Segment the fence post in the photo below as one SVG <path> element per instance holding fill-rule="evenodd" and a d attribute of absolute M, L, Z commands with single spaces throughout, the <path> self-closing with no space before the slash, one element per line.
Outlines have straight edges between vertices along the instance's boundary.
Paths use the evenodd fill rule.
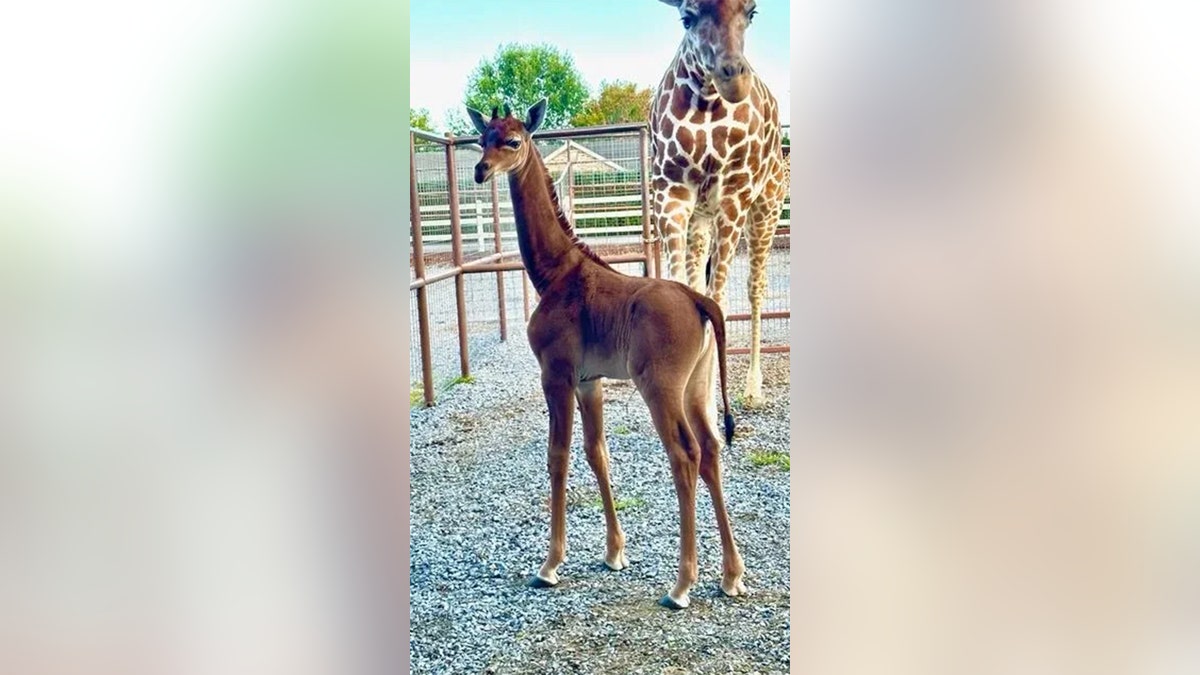
<path fill-rule="evenodd" d="M 417 289 L 417 305 L 423 391 L 425 406 L 432 406 L 434 402 L 434 387 L 432 367 L 430 328 L 429 322 L 427 288 L 423 285 Z M 410 201 L 413 271 L 416 279 L 425 279 L 424 257 L 415 153 L 415 138 L 410 132 Z"/>
<path fill-rule="evenodd" d="M 524 317 L 527 324 L 529 320 L 531 313 L 530 292 L 528 275 L 526 271 L 522 271 L 522 287 L 523 295 Z"/>
<path fill-rule="evenodd" d="M 483 232 L 483 205 L 479 197 L 478 191 L 474 191 L 475 199 L 475 217 L 477 252 L 481 253 L 485 250 L 485 246 Z"/>
<path fill-rule="evenodd" d="M 454 149 L 453 135 L 447 133 L 446 151 L 449 205 L 451 224 L 451 238 L 453 265 L 461 269 L 464 262 L 462 247 L 462 237 L 461 218 Z M 454 276 L 455 280 L 461 374 L 463 378 L 470 376 L 466 318 L 465 279 L 461 270 Z"/>
<path fill-rule="evenodd" d="M 496 179 L 492 179 L 491 184 L 491 190 L 495 253 L 502 253 L 502 237 L 498 191 Z M 504 272 L 497 271 L 497 288 L 499 311 L 499 325 L 501 341 L 507 341 L 506 298 L 504 280 Z"/>
<path fill-rule="evenodd" d="M 574 192 L 572 150 L 572 140 L 567 138 L 566 145 L 566 159 L 565 180 L 567 188 L 567 193 L 568 215 L 573 228 L 575 225 Z"/>
<path fill-rule="evenodd" d="M 652 228 L 650 220 L 650 200 L 648 178 L 647 153 L 648 135 L 647 129 L 643 127 L 639 132 L 639 160 L 641 184 L 643 221 L 642 236 L 642 246 L 644 258 L 644 276 L 648 277 L 652 275 L 657 278 L 661 278 L 660 262 L 657 257 L 658 243 L 656 235 L 653 247 L 653 256 L 651 246 Z M 652 234 L 657 235 L 657 231 Z"/>

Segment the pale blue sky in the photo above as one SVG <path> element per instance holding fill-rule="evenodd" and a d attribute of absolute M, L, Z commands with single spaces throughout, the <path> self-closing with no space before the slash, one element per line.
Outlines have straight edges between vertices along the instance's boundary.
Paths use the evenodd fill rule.
<path fill-rule="evenodd" d="M 548 43 L 570 51 L 587 85 L 595 92 L 602 80 L 625 80 L 652 87 L 657 84 L 680 42 L 683 30 L 676 9 L 657 0 L 525 0 L 521 2 L 498 2 L 494 0 L 411 0 L 411 106 L 429 109 L 439 127 L 447 109 L 460 107 L 468 77 L 481 59 L 492 56 L 502 43 Z M 782 119 L 790 119 L 789 82 L 789 9 L 787 0 L 758 0 L 759 13 L 747 33 L 747 58 L 779 99 Z"/>

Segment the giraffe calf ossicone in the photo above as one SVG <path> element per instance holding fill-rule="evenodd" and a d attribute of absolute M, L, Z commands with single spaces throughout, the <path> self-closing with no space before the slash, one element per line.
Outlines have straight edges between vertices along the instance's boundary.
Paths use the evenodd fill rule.
<path fill-rule="evenodd" d="M 706 351 L 710 326 L 717 348 L 725 415 L 725 443 L 732 442 L 733 427 L 726 388 L 725 328 L 722 310 L 716 302 L 683 284 L 666 280 L 629 276 L 616 271 L 578 239 L 562 211 L 548 173 L 531 137 L 544 118 L 545 99 L 529 109 L 527 122 L 493 110 L 490 121 L 475 109 L 467 112 L 479 134 L 484 156 L 475 168 L 475 180 L 481 184 L 500 171 L 508 174 L 521 257 L 540 300 L 527 325 L 528 340 L 539 364 L 542 387 L 549 411 L 550 542 L 547 558 L 530 583 L 536 587 L 556 586 L 566 551 L 566 494 L 568 462 L 575 404 L 580 408 L 587 460 L 596 477 L 603 504 L 607 530 L 605 563 L 614 570 L 625 568 L 624 539 L 617 517 L 609 476 L 602 410 L 602 378 L 632 379 L 647 406 L 668 455 L 680 513 L 680 559 L 676 584 L 659 603 L 674 609 L 685 608 L 698 575 L 695 522 L 697 479 L 703 479 L 714 505 L 723 553 L 722 592 L 732 596 L 744 593 L 743 563 L 736 546 L 721 487 L 720 456 L 722 444 L 707 422 Z"/>

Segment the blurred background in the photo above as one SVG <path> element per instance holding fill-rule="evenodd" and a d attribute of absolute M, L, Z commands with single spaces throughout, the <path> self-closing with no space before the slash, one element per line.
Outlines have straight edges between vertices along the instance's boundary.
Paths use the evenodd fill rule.
<path fill-rule="evenodd" d="M 0 15 L 0 358 L 0 671 L 8 673 L 402 673 L 407 653 L 406 593 L 406 274 L 407 2 L 241 0 L 191 3 L 120 0 L 113 2 L 6 3 Z"/>
<path fill-rule="evenodd" d="M 1200 671 L 1200 477 L 1197 378 L 1200 241 L 1195 183 L 1200 155 L 1197 8 L 1173 1 L 853 1 L 793 4 L 793 349 L 793 669 L 811 673 L 1184 673 Z"/>

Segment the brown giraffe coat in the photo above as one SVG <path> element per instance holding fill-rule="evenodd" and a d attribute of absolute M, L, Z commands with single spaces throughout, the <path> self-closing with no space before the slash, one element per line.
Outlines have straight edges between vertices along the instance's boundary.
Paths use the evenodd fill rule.
<path fill-rule="evenodd" d="M 546 99 L 531 108 L 527 125 L 510 115 L 499 117 L 495 110 L 489 123 L 476 110 L 467 111 L 478 132 L 484 153 L 475 170 L 475 182 L 482 183 L 501 170 L 508 173 L 521 257 L 540 298 L 527 329 L 530 346 L 538 359 L 550 420 L 548 459 L 551 489 L 551 533 L 548 557 L 530 584 L 539 587 L 558 585 L 558 571 L 566 552 L 566 483 L 574 403 L 578 403 L 583 420 L 584 448 L 604 502 L 607 531 L 606 565 L 617 571 L 628 565 L 608 477 L 608 460 L 602 423 L 602 378 L 632 379 L 646 403 L 669 458 L 680 511 L 680 562 L 676 585 L 660 602 L 674 609 L 688 606 L 688 592 L 697 579 L 695 509 L 697 476 L 703 479 L 712 498 L 722 545 L 723 573 L 721 588 L 728 595 L 744 594 L 743 567 L 723 500 L 720 473 L 720 441 L 705 422 L 708 325 L 717 346 L 725 411 L 725 439 L 732 440 L 733 424 L 725 391 L 724 318 L 718 303 L 682 284 L 662 279 L 627 276 L 616 271 L 578 240 L 560 207 L 550 177 L 530 135 L 542 121 Z"/>

